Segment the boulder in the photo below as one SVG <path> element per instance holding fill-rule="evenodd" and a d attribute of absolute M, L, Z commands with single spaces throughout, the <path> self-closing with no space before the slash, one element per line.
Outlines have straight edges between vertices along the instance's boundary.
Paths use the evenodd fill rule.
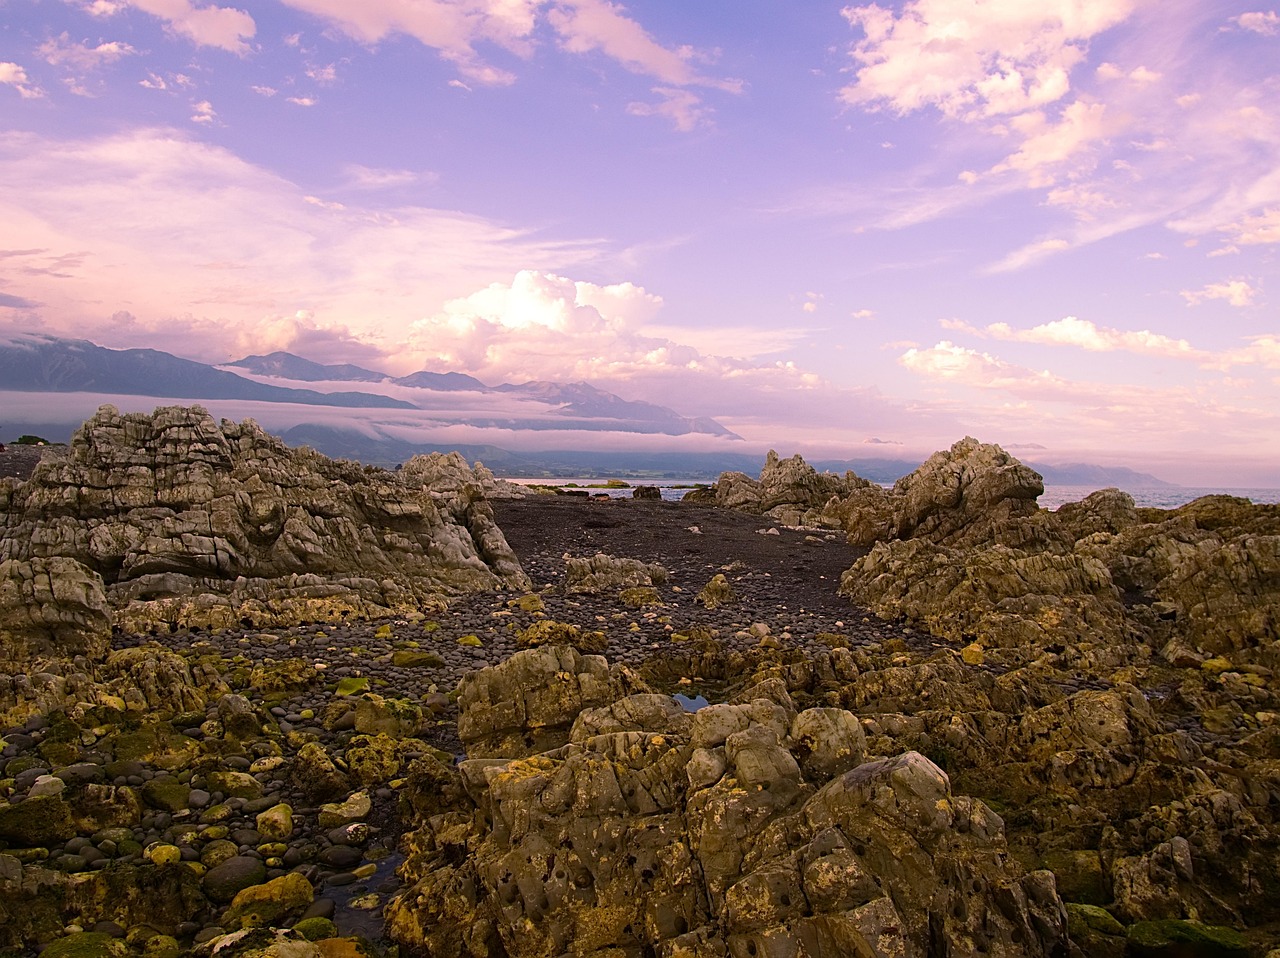
<path fill-rule="evenodd" d="M 638 587 L 651 587 L 667 582 L 668 571 L 657 563 L 646 563 L 636 559 L 615 557 L 604 554 L 597 554 L 590 557 L 579 557 L 565 556 L 565 588 L 572 593 L 588 593 L 605 592 Z"/>

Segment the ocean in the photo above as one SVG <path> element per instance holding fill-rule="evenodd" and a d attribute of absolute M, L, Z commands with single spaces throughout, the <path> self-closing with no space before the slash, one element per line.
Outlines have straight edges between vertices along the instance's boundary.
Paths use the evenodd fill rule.
<path fill-rule="evenodd" d="M 1246 488 L 1192 487 L 1169 485 L 1165 486 L 1126 489 L 1133 497 L 1137 506 L 1171 509 L 1207 495 L 1225 494 L 1249 499 L 1255 503 L 1280 503 L 1280 488 Z M 627 480 L 628 486 L 612 488 L 607 486 L 608 478 L 577 477 L 554 480 L 531 478 L 519 478 L 507 480 L 515 483 L 554 486 L 561 489 L 584 491 L 592 495 L 605 494 L 613 498 L 630 498 L 636 485 L 658 486 L 665 501 L 679 501 L 693 486 L 710 484 L 705 481 L 687 479 Z M 1080 501 L 1099 487 L 1072 485 L 1048 485 L 1038 501 L 1042 507 L 1053 510 L 1066 503 Z"/>

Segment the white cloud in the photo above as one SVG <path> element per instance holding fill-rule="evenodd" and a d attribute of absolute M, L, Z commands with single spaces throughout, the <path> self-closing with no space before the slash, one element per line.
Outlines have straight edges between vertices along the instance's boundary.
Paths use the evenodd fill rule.
<path fill-rule="evenodd" d="M 846 104 L 872 107 L 887 106 L 901 114 L 932 106 L 952 117 L 992 117 L 1034 110 L 1063 99 L 1070 90 L 1070 70 L 1083 60 L 1086 41 L 1127 19 L 1135 4 L 1129 0 L 1084 3 L 1077 0 L 1046 0 L 1039 2 L 960 3 L 955 0 L 909 0 L 898 14 L 875 4 L 844 8 L 844 17 L 865 35 L 850 51 L 857 68 L 855 81 L 841 92 Z"/>
<path fill-rule="evenodd" d="M 85 42 L 76 42 L 71 40 L 68 33 L 64 31 L 59 37 L 47 39 L 38 49 L 40 54 L 51 65 L 68 67 L 73 70 L 87 72 L 112 63 L 126 56 L 134 55 L 138 52 L 127 43 L 118 41 L 100 42 L 97 46 L 91 47 Z"/>
<path fill-rule="evenodd" d="M 1183 359 L 1212 364 L 1216 361 L 1213 354 L 1195 348 L 1185 339 L 1175 339 L 1148 330 L 1130 331 L 1098 326 L 1090 321 L 1071 316 L 1023 330 L 1016 329 L 1005 323 L 995 323 L 979 328 L 953 320 L 941 321 L 944 328 L 998 340 L 1056 346 L 1070 346 L 1093 352 L 1110 352 L 1121 351 L 1156 357 Z"/>
<path fill-rule="evenodd" d="M 1217 455 L 1256 456 L 1257 449 L 1273 449 L 1276 430 L 1280 428 L 1280 414 L 1260 396 L 1251 402 L 1232 402 L 1233 394 L 1245 398 L 1249 392 L 1235 388 L 1224 378 L 1208 391 L 1189 385 L 1158 387 L 1067 378 L 1045 370 L 1034 370 L 944 340 L 931 348 L 907 350 L 898 363 L 927 382 L 932 390 L 967 409 L 966 426 L 982 435 L 1001 436 L 1020 423 L 1034 423 L 1034 432 L 1021 432 L 1041 438 L 1052 437 L 1055 449 L 1075 448 L 1077 456 L 1095 461 L 1105 448 L 1126 449 L 1132 465 L 1136 461 L 1149 469 L 1148 454 L 1168 455 L 1168 450 L 1183 450 L 1179 458 L 1185 458 L 1187 450 L 1203 446 L 1218 449 Z M 1260 341 L 1253 344 L 1256 362 L 1268 357 L 1276 344 Z M 980 397 L 994 395 L 1008 397 L 1004 404 Z"/>
<path fill-rule="evenodd" d="M 200 46 L 212 46 L 242 55 L 249 51 L 248 41 L 256 35 L 256 25 L 249 13 L 233 8 L 213 5 L 197 6 L 188 0 L 96 0 L 80 6 L 97 16 L 110 16 L 132 7 L 161 19 L 169 30 Z"/>
<path fill-rule="evenodd" d="M 39 316 L 57 332 L 75 334 L 119 311 L 130 312 L 144 329 L 188 328 L 185 355 L 228 359 L 221 346 L 229 329 L 253 330 L 274 317 L 309 309 L 327 325 L 346 326 L 372 341 L 399 343 L 409 326 L 443 302 L 538 262 L 565 270 L 599 257 L 598 248 L 583 242 L 542 238 L 480 217 L 416 206 L 372 208 L 348 201 L 344 210 L 308 204 L 305 190 L 226 151 L 171 130 L 155 129 L 70 142 L 14 132 L 0 132 L 0 215 L 0 249 L 35 250 L 29 256 L 6 262 L 7 293 L 43 305 Z M 147 345 L 143 336 L 109 345 Z"/>
<path fill-rule="evenodd" d="M 671 49 L 660 44 L 636 21 L 624 15 L 624 8 L 607 0 L 566 0 L 548 8 L 547 19 L 560 35 L 562 48 L 580 54 L 599 50 L 632 72 L 651 77 L 668 86 L 708 86 L 737 93 L 741 88 L 740 81 L 712 79 L 701 74 L 695 67 L 696 51 L 686 47 Z"/>
<path fill-rule="evenodd" d="M 1259 214 L 1242 217 L 1239 221 L 1220 227 L 1220 231 L 1226 233 L 1232 243 L 1243 245 L 1256 245 L 1280 243 L 1280 206 L 1263 210 Z"/>
<path fill-rule="evenodd" d="M 1180 294 L 1187 302 L 1189 306 L 1196 306 L 1210 300 L 1223 300 L 1233 307 L 1240 308 L 1251 306 L 1258 291 L 1247 280 L 1241 279 L 1233 279 L 1221 283 L 1209 284 L 1199 290 L 1183 290 Z"/>
<path fill-rule="evenodd" d="M 1231 22 L 1236 23 L 1240 28 L 1266 36 L 1275 36 L 1280 33 L 1280 18 L 1275 11 L 1249 12 L 1231 18 Z"/>
<path fill-rule="evenodd" d="M 318 101 L 315 97 L 305 96 L 299 97 L 289 97 L 285 100 L 292 104 L 304 107 L 311 107 L 317 104 Z"/>
<path fill-rule="evenodd" d="M 321 67 L 308 67 L 305 72 L 308 77 L 317 83 L 326 84 L 335 82 L 337 78 L 337 65 L 332 63 Z"/>
<path fill-rule="evenodd" d="M 261 85 L 254 85 L 249 88 L 257 94 L 268 98 L 273 97 L 278 93 L 277 89 L 269 86 Z"/>
<path fill-rule="evenodd" d="M 0 62 L 0 84 L 12 86 L 23 99 L 43 97 L 43 91 L 38 87 L 32 84 L 24 68 L 15 62 Z"/>
<path fill-rule="evenodd" d="M 192 122 L 203 124 L 211 124 L 216 120 L 217 114 L 210 101 L 204 100 L 193 104 L 193 112 L 190 118 Z"/>
<path fill-rule="evenodd" d="M 1010 121 L 1024 139 L 1019 149 L 993 168 L 995 173 L 1013 170 L 1027 174 L 1030 185 L 1034 187 L 1051 186 L 1055 181 L 1052 170 L 1077 156 L 1083 149 L 1106 135 L 1105 104 L 1076 101 L 1065 108 L 1057 121 L 1052 121 L 1040 112 L 1027 113 Z"/>

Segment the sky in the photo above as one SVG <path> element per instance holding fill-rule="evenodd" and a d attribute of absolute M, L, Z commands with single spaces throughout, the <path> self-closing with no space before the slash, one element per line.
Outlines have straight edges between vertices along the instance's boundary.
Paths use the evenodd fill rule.
<path fill-rule="evenodd" d="M 350 362 L 400 375 L 421 369 L 465 372 L 486 382 L 577 381 L 721 422 L 751 447 L 825 458 L 925 455 L 969 434 L 1031 459 L 1125 465 L 1190 485 L 1280 486 L 1280 14 L 1264 0 L 913 0 L 884 4 L 725 0 L 259 0 L 243 7 L 186 0 L 0 0 L 0 331 L 81 337 L 109 347 L 150 347 L 215 364 L 280 349 L 323 363 Z"/>

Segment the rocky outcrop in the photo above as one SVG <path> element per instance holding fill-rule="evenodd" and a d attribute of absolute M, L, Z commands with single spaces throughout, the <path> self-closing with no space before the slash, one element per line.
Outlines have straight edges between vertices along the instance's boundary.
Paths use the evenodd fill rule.
<path fill-rule="evenodd" d="M 486 469 L 469 474 L 459 457 L 417 457 L 399 474 L 328 459 L 308 449 L 290 449 L 249 421 L 216 423 L 201 407 L 157 409 L 153 415 L 123 414 L 105 406 L 76 432 L 65 459 L 41 463 L 27 482 L 0 481 L 0 636 L 18 661 L 49 654 L 101 654 L 110 622 L 131 631 L 184 626 L 224 627 L 244 621 L 268 625 L 420 610 L 459 592 L 526 586 L 527 580 L 496 525 L 484 491 L 495 484 Z"/>
<path fill-rule="evenodd" d="M 775 451 L 770 450 L 758 481 L 740 472 L 723 473 L 710 490 L 696 490 L 700 494 L 685 496 L 689 500 L 775 518 L 787 526 L 813 526 L 818 524 L 821 513 L 831 499 L 848 497 L 874 485 L 850 472 L 841 477 L 828 473 L 819 473 L 798 454 L 782 460 Z"/>
<path fill-rule="evenodd" d="M 1173 511 L 1138 510 L 1129 495 L 1116 489 L 1101 490 L 1052 514 L 1037 507 L 1041 477 L 999 448 L 966 439 L 935 455 L 889 490 L 868 486 L 827 502 L 823 520 L 844 530 L 851 541 L 872 547 L 843 577 L 840 592 L 886 619 L 904 619 L 948 639 L 990 647 L 1041 649 L 1065 643 L 1144 643 L 1153 648 L 1187 648 L 1205 657 L 1232 652 L 1250 654 L 1274 644 L 1280 633 L 1280 508 L 1222 496 L 1207 497 Z"/>
<path fill-rule="evenodd" d="M 403 875 L 413 886 L 387 909 L 391 931 L 402 942 L 431 956 L 655 953 L 662 956 L 832 954 L 925 955 L 943 940 L 956 952 L 1010 955 L 1056 955 L 1066 944 L 1066 914 L 1048 872 L 1025 873 L 1006 853 L 1001 819 L 981 802 L 953 794 L 946 773 L 917 752 L 864 762 L 861 723 L 841 708 L 797 709 L 778 679 L 750 684 L 729 702 L 687 715 L 666 696 L 622 688 L 603 662 L 564 649 L 520 653 L 503 666 L 481 673 L 459 696 L 466 741 L 486 743 L 454 771 L 433 761 L 420 761 L 411 774 L 410 803 L 425 809 L 438 808 L 429 797 L 446 790 L 469 801 L 429 815 L 411 840 Z M 545 736 L 580 708 L 566 738 Z M 529 702 L 530 689 L 557 689 L 546 702 Z M 523 702 L 515 709 L 494 707 L 511 695 Z"/>
<path fill-rule="evenodd" d="M 946 546 L 999 543 L 1015 547 L 1050 541 L 1054 537 L 1036 527 L 1037 498 L 1043 491 L 1042 477 L 997 446 L 966 437 L 947 450 L 935 453 L 915 471 L 899 479 L 890 490 L 868 484 L 843 499 L 829 502 L 824 510 L 825 523 L 844 529 L 852 543 L 869 546 L 882 540 L 921 538 Z"/>

